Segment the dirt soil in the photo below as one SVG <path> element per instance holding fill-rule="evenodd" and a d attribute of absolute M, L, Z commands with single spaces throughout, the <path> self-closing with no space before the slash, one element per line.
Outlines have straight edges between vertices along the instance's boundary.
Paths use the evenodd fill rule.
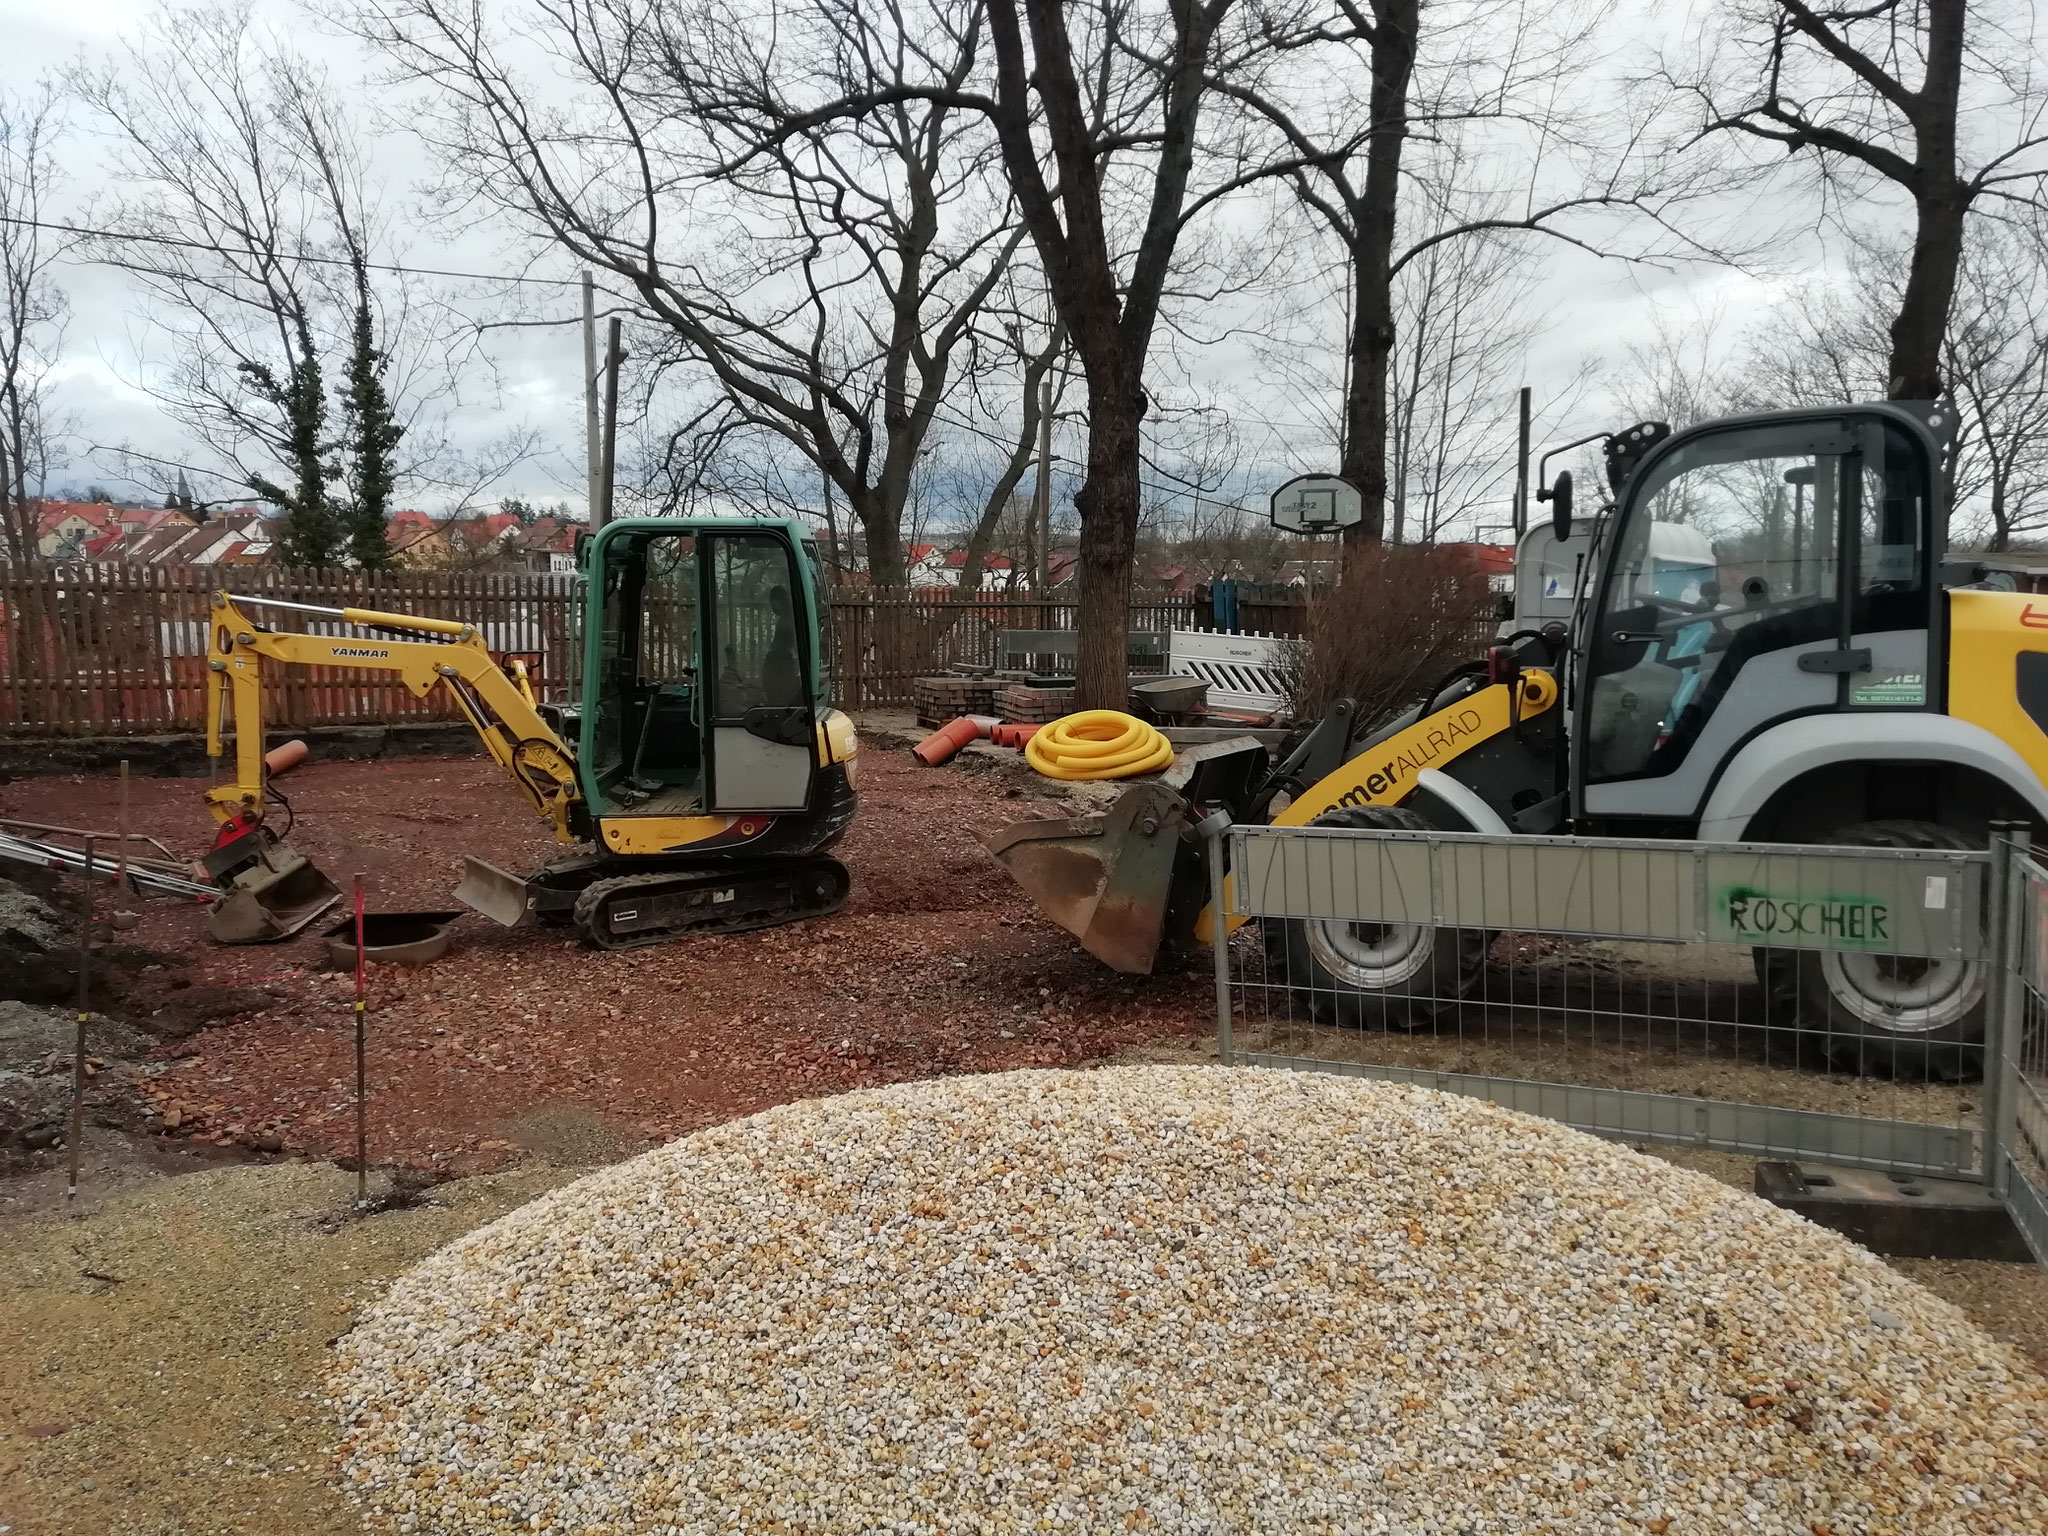
<path fill-rule="evenodd" d="M 898 737 L 870 737 L 863 761 L 863 808 L 840 852 L 854 874 L 850 905 L 833 919 L 745 936 L 599 955 L 545 930 L 505 931 L 474 915 L 457 922 L 455 953 L 418 971 L 373 968 L 369 1058 L 373 1187 L 388 1191 L 396 1167 L 414 1192 L 375 1216 L 349 1216 L 356 1177 L 328 1160 L 352 1151 L 350 978 L 326 971 L 317 938 L 242 950 L 211 945 L 199 909 L 152 900 L 124 942 L 133 954 L 93 1042 L 107 1063 L 92 1083 L 80 1200 L 65 1200 L 61 1143 L 23 1154 L 28 1173 L 0 1184 L 0 1536 L 354 1535 L 361 1527 L 329 1478 L 329 1424 L 319 1396 L 329 1345 L 392 1277 L 457 1235 L 586 1170 L 697 1127 L 785 1100 L 936 1073 L 1145 1059 L 1212 1060 L 1210 975 L 1203 967 L 1139 981 L 1112 976 L 1037 915 L 980 848 L 973 831 L 1028 814 L 1071 814 L 1091 807 L 983 752 L 956 768 L 916 767 Z M 373 910 L 445 910 L 464 853 L 519 869 L 556 849 L 486 760 L 314 763 L 283 782 L 299 821 L 292 840 L 341 883 L 362 870 Z M 1904 1262 L 1900 1268 L 2048 1366 L 2048 1275 L 2022 1266 Z M 113 825 L 113 780 L 75 777 L 0 785 L 0 814 L 98 829 Z M 135 826 L 197 853 L 206 824 L 192 780 L 136 780 Z M 1653 1086 L 1718 1094 L 1726 1066 L 1762 1076 L 1760 1063 L 1710 1051 L 1678 1071 L 1660 1061 Z M 21 1025 L 24 1059 L 40 1060 L 51 1019 Z M 1707 1170 L 1747 1188 L 1747 1160 L 1706 1158 Z M 1615 1043 L 1640 1068 L 1641 1041 Z M 1969 1112 L 1950 1100 L 1928 1118 Z"/>
<path fill-rule="evenodd" d="M 783 1101 L 938 1073 L 1071 1064 L 1157 1037 L 1207 1029 L 1208 978 L 1193 971 L 1138 980 L 1109 973 L 1037 914 L 973 836 L 1027 813 L 1068 814 L 1066 795 L 1017 764 L 979 759 L 971 771 L 922 768 L 893 737 L 875 737 L 862 757 L 861 810 L 837 852 L 853 873 L 851 900 L 834 918 L 764 932 L 604 954 L 550 929 L 506 930 L 473 913 L 456 921 L 454 953 L 419 970 L 374 966 L 368 1004 L 371 1159 L 465 1174 L 490 1170 L 546 1138 L 529 1117 L 565 1105 L 601 1116 L 632 1150 Z M 145 902 L 128 946 L 182 959 L 130 977 L 126 1015 L 152 1033 L 177 1037 L 143 1074 L 103 1074 L 95 1094 L 140 1093 L 152 1127 L 172 1136 L 330 1158 L 353 1150 L 353 975 L 329 970 L 315 931 L 275 945 L 223 948 L 207 939 L 202 908 L 161 899 Z M 562 852 L 497 768 L 484 758 L 312 764 L 281 781 L 296 818 L 290 840 L 343 887 L 362 872 L 370 911 L 447 910 L 465 853 L 517 870 Z M 115 822 L 112 779 L 48 777 L 0 786 L 0 814 L 97 830 Z M 135 780 L 134 827 L 196 855 L 209 825 L 192 780 Z"/>
<path fill-rule="evenodd" d="M 330 1345 L 393 1277 L 444 1243 L 569 1178 L 576 1171 L 546 1162 L 431 1189 L 425 1203 L 361 1218 L 347 1216 L 356 1180 L 330 1163 L 226 1167 L 169 1178 L 118 1160 L 119 1133 L 107 1133 L 86 1173 L 84 1210 L 67 1210 L 55 1174 L 30 1176 L 39 1216 L 0 1218 L 7 1282 L 0 1336 L 0 1530 L 28 1536 L 351 1536 L 362 1527 L 330 1474 L 332 1429 L 320 1396 Z"/>

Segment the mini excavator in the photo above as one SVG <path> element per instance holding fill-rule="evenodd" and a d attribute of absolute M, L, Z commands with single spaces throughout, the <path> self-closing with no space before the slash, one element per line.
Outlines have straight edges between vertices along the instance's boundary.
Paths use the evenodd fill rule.
<path fill-rule="evenodd" d="M 456 897 L 500 923 L 570 925 L 591 945 L 614 950 L 696 933 L 731 933 L 826 914 L 843 904 L 850 877 L 826 852 L 854 817 L 857 742 L 852 720 L 828 706 L 826 618 L 815 546 L 792 519 L 618 519 L 578 542 L 581 702 L 538 703 L 522 665 L 508 671 L 493 658 L 483 627 L 471 622 L 215 593 L 209 620 L 207 750 L 218 764 L 229 723 L 235 738 L 235 777 L 206 796 L 219 836 L 204 864 L 221 892 L 210 925 L 221 943 L 263 942 L 298 932 L 338 900 L 338 888 L 288 843 L 289 807 L 270 784 L 263 751 L 266 671 L 275 664 L 395 672 L 418 698 L 445 687 L 492 757 L 562 844 L 588 846 L 522 877 L 469 858 Z M 285 614 L 318 633 L 276 629 L 251 615 Z M 288 812 L 282 833 L 267 814 L 274 803 Z"/>

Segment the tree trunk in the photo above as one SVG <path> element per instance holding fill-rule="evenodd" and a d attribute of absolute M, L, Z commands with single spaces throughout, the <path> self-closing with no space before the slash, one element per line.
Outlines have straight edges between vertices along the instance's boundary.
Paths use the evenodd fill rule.
<path fill-rule="evenodd" d="M 1345 530 L 1343 537 L 1348 544 L 1377 544 L 1384 538 L 1388 503 L 1388 374 L 1395 338 L 1389 287 L 1382 278 L 1377 285 L 1379 303 L 1374 303 L 1371 281 L 1360 271 L 1352 345 L 1353 367 L 1345 404 L 1347 423 L 1346 450 L 1338 472 L 1360 490 L 1363 507 L 1362 521 Z"/>
<path fill-rule="evenodd" d="M 30 555 L 25 529 L 31 537 L 33 532 L 25 500 L 18 496 L 14 475 L 10 467 L 11 457 L 4 441 L 0 441 L 0 521 L 4 521 L 4 533 L 10 562 L 18 565 L 26 562 Z"/>
<path fill-rule="evenodd" d="M 907 556 L 900 525 L 900 512 L 892 517 L 883 504 L 883 494 L 875 488 L 854 501 L 853 509 L 866 535 L 867 560 L 870 583 L 875 588 L 906 588 L 909 584 Z"/>
<path fill-rule="evenodd" d="M 1927 66 L 1921 89 L 1912 99 L 1915 152 L 1912 183 L 1917 219 L 1908 277 L 1891 331 L 1889 398 L 1932 401 L 1942 394 L 1942 350 L 1960 262 L 1969 193 L 1957 176 L 1956 148 L 1967 0 L 1930 0 L 1926 12 Z"/>
<path fill-rule="evenodd" d="M 5 510 L 6 536 L 11 557 L 17 563 L 27 562 L 38 555 L 38 512 L 28 495 L 27 468 L 29 429 L 18 389 L 9 389 L 7 401 L 6 443 L 0 446 L 0 506 Z"/>
<path fill-rule="evenodd" d="M 1372 39 L 1371 136 L 1365 149 L 1366 171 L 1360 197 L 1352 210 L 1351 278 L 1354 292 L 1351 377 L 1347 380 L 1345 450 L 1339 473 L 1359 488 L 1363 503 L 1362 521 L 1344 533 L 1347 544 L 1377 544 L 1384 538 L 1388 497 L 1388 375 L 1395 339 L 1392 260 L 1403 151 L 1408 131 L 1406 105 L 1415 63 L 1419 25 L 1419 0 L 1386 0 Z"/>
<path fill-rule="evenodd" d="M 1917 198 L 1917 229 L 1908 275 L 1898 312 L 1891 327 L 1889 398 L 1897 400 L 1936 400 L 1943 394 L 1942 353 L 1962 249 L 1965 206 L 1962 190 L 1949 175 L 1943 185 Z"/>
<path fill-rule="evenodd" d="M 1991 477 L 1989 508 L 1994 530 L 1987 544 L 1987 552 L 1998 553 L 2008 549 L 2012 538 L 2011 517 L 2008 505 L 2008 473 L 1994 462 Z"/>
<path fill-rule="evenodd" d="M 1077 709 L 1126 709 L 1129 701 L 1128 658 L 1129 609 L 1140 498 L 1137 439 L 1144 403 L 1135 368 L 1088 369 L 1089 432 L 1086 478 L 1075 499 L 1081 519 L 1076 577 L 1079 611 L 1077 623 L 1076 704 Z"/>

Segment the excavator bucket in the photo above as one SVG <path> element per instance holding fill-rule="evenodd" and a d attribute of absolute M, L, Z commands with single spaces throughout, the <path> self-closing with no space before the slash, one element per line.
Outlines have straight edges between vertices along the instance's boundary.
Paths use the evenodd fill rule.
<path fill-rule="evenodd" d="M 269 843 L 249 862 L 236 871 L 209 916 L 209 932 L 218 943 L 241 944 L 268 942 L 288 937 L 306 927 L 340 899 L 340 890 L 310 861 L 283 843 Z"/>
<path fill-rule="evenodd" d="M 1186 802 L 1178 791 L 1158 781 L 1129 788 L 1105 813 L 1097 816 L 1019 822 L 983 835 L 984 844 L 1049 918 L 1074 935 L 1085 949 L 1121 973 L 1150 974 L 1162 945 L 1176 861 L 1182 855 Z"/>

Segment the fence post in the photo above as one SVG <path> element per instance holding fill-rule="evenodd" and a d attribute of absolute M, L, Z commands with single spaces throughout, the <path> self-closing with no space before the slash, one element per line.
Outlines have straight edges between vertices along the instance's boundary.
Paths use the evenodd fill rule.
<path fill-rule="evenodd" d="M 1212 928 L 1211 937 L 1215 981 L 1218 1057 L 1222 1065 L 1233 1065 L 1234 1037 L 1230 985 L 1229 932 L 1227 919 L 1224 856 L 1227 834 L 1232 822 L 1226 812 L 1218 810 L 1206 817 L 1194 830 L 1206 842 Z"/>
<path fill-rule="evenodd" d="M 1992 823 L 1991 901 L 1986 924 L 1992 936 L 1990 981 L 1985 1015 L 1982 1161 L 1985 1179 L 1995 1197 L 2005 1200 L 2009 1189 L 2009 1152 L 2016 1129 L 2016 1086 L 2012 1079 L 2021 1029 L 2025 948 L 2024 916 L 2027 908 L 2021 871 L 2030 854 L 2031 831 L 2025 823 L 2001 821 Z"/>

